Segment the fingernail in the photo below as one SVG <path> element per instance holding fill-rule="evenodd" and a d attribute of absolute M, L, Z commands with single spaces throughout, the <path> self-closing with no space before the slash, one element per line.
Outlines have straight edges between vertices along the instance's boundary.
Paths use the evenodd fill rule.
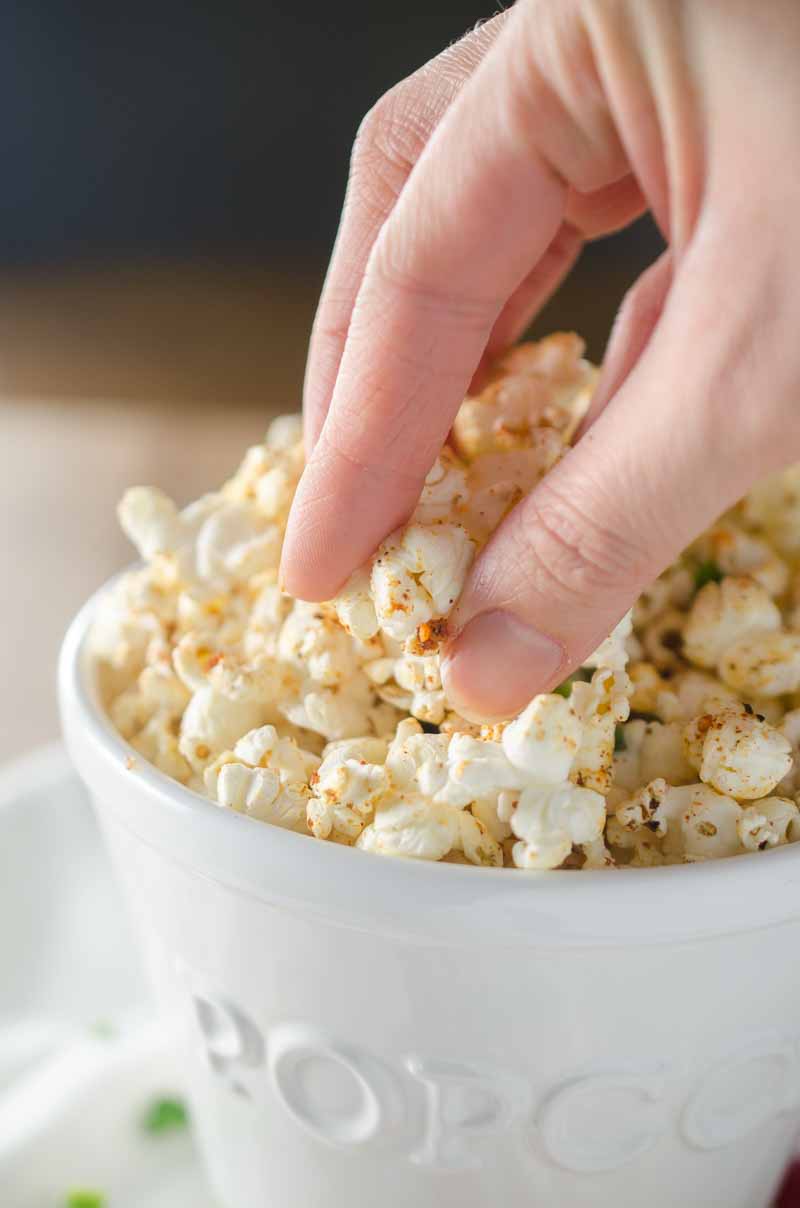
<path fill-rule="evenodd" d="M 526 706 L 533 696 L 558 682 L 558 673 L 566 661 L 564 649 L 559 643 L 525 624 L 508 612 L 498 610 L 480 614 L 468 623 L 448 649 L 442 661 L 442 678 L 447 697 L 455 710 L 470 721 L 493 720 L 513 716 Z"/>

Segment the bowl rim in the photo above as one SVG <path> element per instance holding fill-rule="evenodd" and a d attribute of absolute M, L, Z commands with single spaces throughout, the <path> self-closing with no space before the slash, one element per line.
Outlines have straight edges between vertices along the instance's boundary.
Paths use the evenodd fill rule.
<path fill-rule="evenodd" d="M 91 629 L 100 605 L 130 566 L 100 587 L 81 608 L 68 629 L 60 651 L 58 675 L 62 722 L 73 761 L 97 800 L 92 774 L 85 775 L 81 755 L 104 766 L 106 775 L 129 777 L 135 770 L 137 787 L 175 826 L 196 825 L 226 846 L 246 844 L 250 858 L 262 859 L 266 870 L 301 860 L 330 884 L 343 879 L 358 889 L 399 896 L 398 906 L 412 902 L 422 892 L 426 903 L 445 907 L 467 903 L 475 910 L 496 900 L 505 909 L 539 905 L 572 915 L 574 909 L 600 911 L 612 901 L 617 922 L 627 912 L 647 908 L 660 914 L 671 910 L 685 916 L 687 904 L 713 906 L 717 893 L 730 909 L 735 902 L 748 903 L 748 911 L 734 910 L 736 917 L 695 928 L 665 927 L 671 939 L 767 926 L 800 915 L 800 842 L 765 851 L 699 862 L 647 868 L 576 870 L 527 870 L 479 867 L 385 856 L 334 843 L 316 841 L 300 833 L 272 826 L 221 808 L 202 795 L 170 778 L 143 758 L 117 732 L 101 704 L 93 672 L 94 657 L 88 646 Z M 159 846 L 159 839 L 128 818 L 124 824 L 151 846 Z M 652 927 L 637 929 L 641 939 L 656 940 L 663 931 L 651 914 Z M 783 902 L 761 911 L 753 895 L 758 890 Z M 584 921 L 574 932 L 592 942 L 599 937 L 596 927 Z"/>

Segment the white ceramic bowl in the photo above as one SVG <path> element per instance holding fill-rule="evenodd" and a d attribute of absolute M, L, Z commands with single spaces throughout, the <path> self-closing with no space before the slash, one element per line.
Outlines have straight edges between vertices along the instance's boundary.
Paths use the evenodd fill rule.
<path fill-rule="evenodd" d="M 97 597 L 77 617 L 64 644 L 61 665 L 61 701 L 68 748 L 91 794 L 131 905 L 160 1002 L 177 1017 L 202 1147 L 221 1203 L 231 1208 L 527 1208 L 606 1208 L 761 1208 L 768 1203 L 795 1141 L 800 1113 L 800 845 L 726 861 L 650 870 L 532 873 L 386 859 L 270 827 L 218 808 L 135 758 L 102 714 L 86 640 Z"/>

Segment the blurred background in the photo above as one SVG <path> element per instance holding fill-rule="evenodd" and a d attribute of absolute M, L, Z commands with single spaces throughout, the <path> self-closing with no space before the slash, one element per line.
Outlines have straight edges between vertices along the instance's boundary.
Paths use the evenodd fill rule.
<path fill-rule="evenodd" d="M 298 407 L 308 331 L 339 216 L 351 144 L 360 119 L 382 92 L 493 11 L 465 0 L 408 0 L 403 6 L 199 0 L 122 3 L 5 0 L 0 17 L 0 550 L 5 567 L 0 598 L 0 677 L 7 687 L 0 709 L 0 760 L 57 735 L 53 680 L 56 651 L 66 624 L 85 596 L 130 556 L 116 526 L 114 506 L 125 485 L 156 482 L 183 502 L 226 477 L 246 445 L 259 439 L 271 414 Z M 649 221 L 588 249 L 568 284 L 538 320 L 537 331 L 573 326 L 587 335 L 592 356 L 599 359 L 621 295 L 661 246 Z"/>

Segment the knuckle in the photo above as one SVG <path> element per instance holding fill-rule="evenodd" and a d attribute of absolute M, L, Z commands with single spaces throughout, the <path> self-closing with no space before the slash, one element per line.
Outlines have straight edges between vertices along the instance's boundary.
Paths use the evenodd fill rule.
<path fill-rule="evenodd" d="M 539 594 L 553 596 L 567 603 L 579 603 L 585 608 L 593 608 L 595 595 L 637 586 L 646 576 L 646 563 L 636 543 L 610 524 L 606 525 L 551 487 L 541 486 L 522 510 L 516 528 L 517 548 L 515 552 L 532 588 Z"/>
<path fill-rule="evenodd" d="M 353 161 L 357 162 L 359 157 L 370 153 L 373 147 L 381 142 L 383 128 L 391 121 L 390 112 L 393 106 L 392 97 L 392 89 L 379 98 L 370 108 L 360 122 L 353 145 L 352 154 Z"/>
<path fill-rule="evenodd" d="M 388 194 L 392 199 L 396 198 L 423 149 L 431 132 L 431 125 L 417 95 L 418 88 L 409 80 L 401 83 L 382 96 L 368 112 L 360 124 L 351 152 L 350 188 L 362 196 L 377 192 L 382 199 Z"/>
<path fill-rule="evenodd" d="M 536 125 L 536 147 L 560 178 L 581 194 L 592 194 L 620 177 L 626 172 L 627 158 L 610 111 L 595 44 L 597 22 L 616 8 L 611 2 L 588 6 L 580 0 L 567 0 L 563 5 L 544 6 L 544 29 L 542 6 L 532 2 L 522 8 L 522 35 L 518 40 L 511 62 L 513 86 L 511 104 L 514 120 L 524 139 Z"/>

